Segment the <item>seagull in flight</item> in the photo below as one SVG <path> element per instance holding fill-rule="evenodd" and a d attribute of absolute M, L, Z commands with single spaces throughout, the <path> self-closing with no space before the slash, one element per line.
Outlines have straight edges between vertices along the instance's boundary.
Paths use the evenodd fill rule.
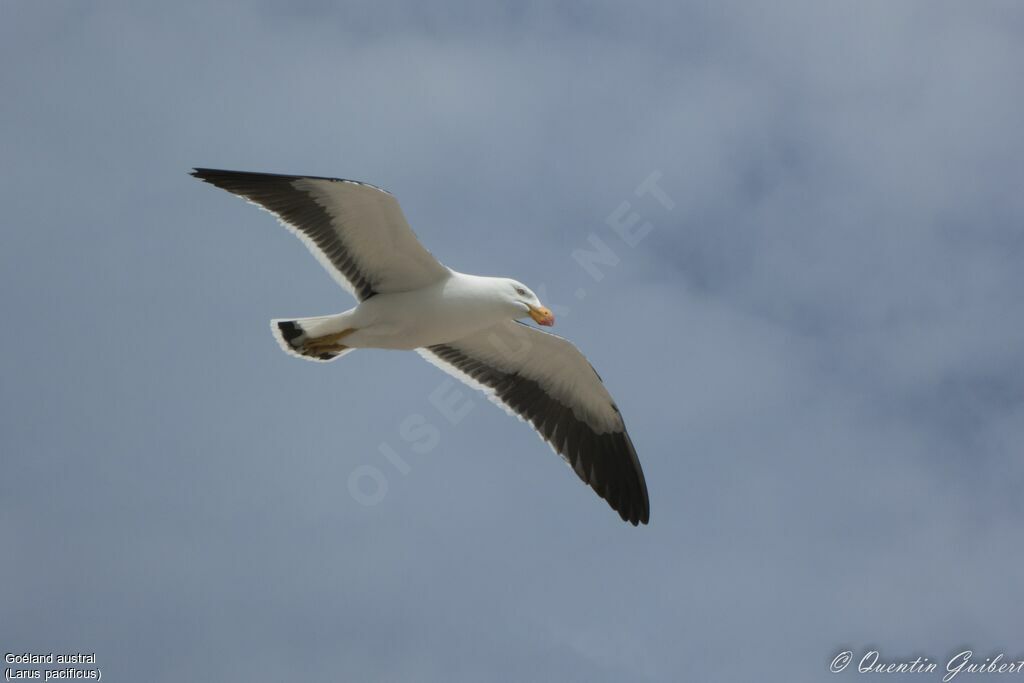
<path fill-rule="evenodd" d="M 520 321 L 527 318 L 542 326 L 553 326 L 554 315 L 527 286 L 514 279 L 465 274 L 446 267 L 422 246 L 410 227 L 394 195 L 367 183 L 326 177 L 286 175 L 195 168 L 192 176 L 239 196 L 268 211 L 299 238 L 340 285 L 354 296 L 358 305 L 340 314 L 272 321 L 272 331 L 281 348 L 290 355 L 316 362 L 331 362 L 359 348 L 414 350 L 427 360 L 487 396 L 511 414 L 528 423 L 575 472 L 627 522 L 636 525 L 649 522 L 649 502 L 644 473 L 618 407 L 586 358 L 571 342 Z"/>

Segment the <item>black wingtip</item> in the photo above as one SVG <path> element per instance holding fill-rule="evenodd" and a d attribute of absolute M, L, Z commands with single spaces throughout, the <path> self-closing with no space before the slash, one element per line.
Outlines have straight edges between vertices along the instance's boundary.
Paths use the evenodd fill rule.
<path fill-rule="evenodd" d="M 197 167 L 190 170 L 190 175 L 206 183 L 257 202 L 261 191 L 281 189 L 283 183 L 289 190 L 291 186 L 286 184 L 293 180 L 298 179 L 305 176 L 292 176 L 252 172 Z"/>
<path fill-rule="evenodd" d="M 194 167 L 188 174 L 201 180 L 212 184 L 216 184 L 215 180 L 222 179 L 227 179 L 241 175 L 245 175 L 245 172 L 226 171 L 224 170 L 201 167 Z"/>
<path fill-rule="evenodd" d="M 623 519 L 635 527 L 649 524 L 649 511 L 646 507 L 639 510 L 631 510 L 625 514 L 620 513 Z"/>
<path fill-rule="evenodd" d="M 214 178 L 219 174 L 218 170 L 199 167 L 196 167 L 189 171 L 189 175 L 198 179 L 204 182 L 216 185 Z"/>
<path fill-rule="evenodd" d="M 203 167 L 195 167 L 188 173 L 192 176 L 207 182 L 213 182 L 217 180 L 264 178 L 277 178 L 282 177 L 270 174 L 209 168 Z"/>

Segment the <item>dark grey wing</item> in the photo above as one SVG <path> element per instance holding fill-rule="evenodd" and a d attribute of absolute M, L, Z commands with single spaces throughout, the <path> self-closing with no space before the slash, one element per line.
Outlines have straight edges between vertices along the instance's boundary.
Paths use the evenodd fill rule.
<path fill-rule="evenodd" d="M 279 221 L 295 233 L 338 282 L 361 301 L 376 294 L 418 289 L 448 276 L 449 271 L 422 246 L 409 226 L 397 201 L 390 193 L 368 184 L 346 180 L 308 176 L 295 176 L 196 168 L 191 174 L 197 178 L 249 200 L 275 215 Z"/>
<path fill-rule="evenodd" d="M 574 345 L 562 338 L 519 323 L 505 322 L 451 343 L 432 346 L 417 350 L 428 360 L 469 385 L 482 390 L 510 413 L 531 424 L 539 435 L 572 467 L 575 473 L 627 521 L 635 525 L 649 522 L 649 499 L 644 475 L 635 450 L 619 411 L 594 369 Z"/>

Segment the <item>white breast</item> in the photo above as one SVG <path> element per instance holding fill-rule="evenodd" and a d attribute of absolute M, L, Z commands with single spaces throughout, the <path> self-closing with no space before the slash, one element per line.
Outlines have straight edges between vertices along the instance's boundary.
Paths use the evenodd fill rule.
<path fill-rule="evenodd" d="M 434 285 L 413 291 L 378 295 L 364 301 L 353 311 L 351 325 L 358 330 L 345 340 L 349 346 L 396 349 L 411 349 L 455 341 L 508 318 L 508 312 L 494 301 L 478 283 L 481 278 L 453 272 L 451 277 Z"/>

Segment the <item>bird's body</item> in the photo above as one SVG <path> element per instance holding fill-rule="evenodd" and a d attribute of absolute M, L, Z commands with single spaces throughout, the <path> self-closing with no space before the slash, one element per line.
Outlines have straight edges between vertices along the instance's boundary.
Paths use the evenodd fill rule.
<path fill-rule="evenodd" d="M 568 341 L 517 321 L 528 317 L 545 327 L 554 324 L 554 316 L 527 287 L 514 279 L 464 274 L 443 266 L 417 240 L 392 195 L 366 183 L 310 176 L 292 176 L 195 168 L 194 176 L 245 198 L 274 214 L 304 242 L 331 275 L 358 299 L 356 307 L 335 315 L 272 321 L 272 329 L 283 351 L 305 359 L 328 363 L 358 348 L 415 350 L 430 362 L 482 391 L 511 414 L 529 423 L 575 471 L 629 523 L 648 523 L 649 503 L 642 470 L 618 408 L 585 357 Z"/>
<path fill-rule="evenodd" d="M 360 303 L 354 308 L 336 317 L 337 323 L 323 329 L 325 333 L 353 329 L 352 334 L 345 336 L 345 345 L 354 348 L 373 348 L 407 350 L 455 341 L 509 318 L 510 311 L 494 293 L 505 279 L 482 277 L 451 271 L 449 275 L 438 282 L 416 290 L 377 295 Z"/>

